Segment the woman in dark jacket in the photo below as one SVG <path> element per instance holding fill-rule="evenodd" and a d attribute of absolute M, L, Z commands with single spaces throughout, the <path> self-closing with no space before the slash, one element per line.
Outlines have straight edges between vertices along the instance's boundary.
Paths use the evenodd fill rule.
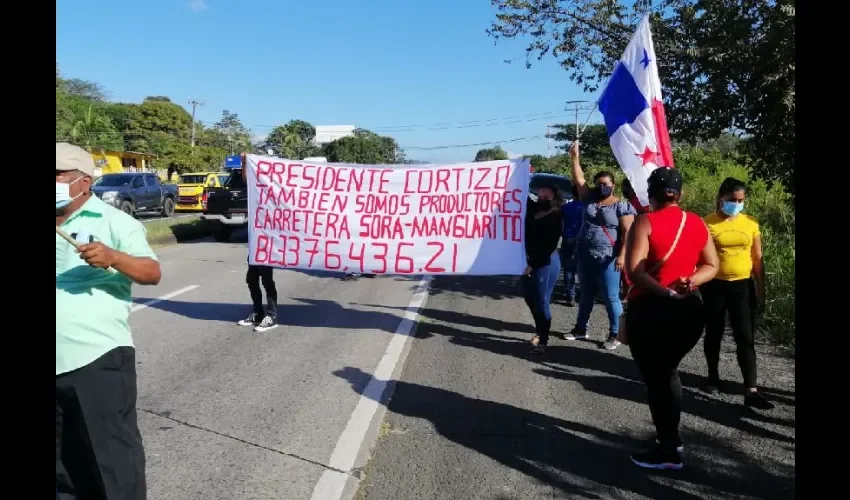
<path fill-rule="evenodd" d="M 532 354 L 543 353 L 548 343 L 552 319 L 550 306 L 555 285 L 560 273 L 560 257 L 557 251 L 562 232 L 562 221 L 560 197 L 557 188 L 553 186 L 544 186 L 539 189 L 537 202 L 529 200 L 526 221 L 525 243 L 527 259 L 527 266 L 524 273 L 523 281 L 525 292 L 525 299 L 534 319 L 536 334 L 532 339 Z"/>

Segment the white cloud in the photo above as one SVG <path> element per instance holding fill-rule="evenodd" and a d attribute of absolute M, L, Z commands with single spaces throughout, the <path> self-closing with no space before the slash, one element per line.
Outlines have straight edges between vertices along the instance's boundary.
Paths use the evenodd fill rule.
<path fill-rule="evenodd" d="M 206 0 L 191 0 L 190 2 L 190 6 L 193 11 L 197 12 L 201 12 L 207 9 L 208 7 Z"/>

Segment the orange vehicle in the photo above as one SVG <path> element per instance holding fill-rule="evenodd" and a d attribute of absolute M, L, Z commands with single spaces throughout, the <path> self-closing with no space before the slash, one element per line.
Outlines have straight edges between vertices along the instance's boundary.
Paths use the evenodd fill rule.
<path fill-rule="evenodd" d="M 176 208 L 177 211 L 202 211 L 204 208 L 202 202 L 204 193 L 210 188 L 221 187 L 228 178 L 228 174 L 220 172 L 212 172 L 202 173 L 195 172 L 191 173 L 182 174 L 177 181 L 178 193 Z"/>

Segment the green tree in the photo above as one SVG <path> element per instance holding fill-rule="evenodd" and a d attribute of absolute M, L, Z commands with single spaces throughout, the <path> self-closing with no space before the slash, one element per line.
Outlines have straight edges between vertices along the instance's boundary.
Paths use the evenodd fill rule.
<path fill-rule="evenodd" d="M 532 155 L 528 155 L 523 158 L 529 160 L 531 166 L 535 172 L 550 172 L 549 167 L 549 159 L 543 155 L 537 154 Z"/>
<path fill-rule="evenodd" d="M 313 143 L 316 134 L 315 127 L 303 120 L 291 120 L 287 124 L 275 127 L 269 134 L 262 145 L 262 149 L 272 149 L 275 155 L 289 159 L 299 160 L 311 156 L 316 156 L 319 150 Z"/>
<path fill-rule="evenodd" d="M 555 57 L 573 80 L 589 92 L 595 92 L 605 82 L 644 12 L 650 12 L 657 59 L 659 63 L 669 125 L 673 137 L 691 144 L 719 137 L 724 132 L 735 131 L 746 137 L 746 151 L 751 156 L 750 167 L 757 177 L 770 181 L 781 181 L 790 191 L 794 192 L 795 150 L 795 12 L 793 0 L 666 0 L 659 5 L 651 0 L 620 1 L 612 0 L 490 0 L 499 12 L 487 33 L 497 39 L 532 38 L 527 47 L 527 67 L 533 58 Z"/>
<path fill-rule="evenodd" d="M 236 154 L 243 151 L 249 151 L 252 149 L 250 132 L 241 121 L 236 113 L 233 113 L 228 110 L 223 110 L 221 119 L 210 129 L 205 129 L 199 140 L 199 143 L 220 149 L 231 154 Z"/>
<path fill-rule="evenodd" d="M 62 80 L 61 85 L 62 90 L 68 95 L 77 97 L 96 102 L 107 102 L 107 93 L 103 86 L 97 83 L 75 78 L 74 79 Z M 57 81 L 57 88 L 61 83 Z M 57 68 L 57 78 L 58 80 L 58 66 Z"/>
<path fill-rule="evenodd" d="M 123 151 L 123 138 L 119 131 L 115 128 L 107 116 L 95 111 L 95 106 L 92 102 L 89 106 L 84 116 L 80 119 L 76 121 L 70 131 L 70 136 L 71 142 L 89 151 L 95 148 L 99 148 L 116 151 Z"/>
<path fill-rule="evenodd" d="M 404 155 L 393 138 L 379 135 L 373 132 L 363 129 L 356 129 L 353 135 L 338 139 L 324 146 L 323 155 L 331 162 L 370 164 L 399 164 L 405 162 Z"/>
<path fill-rule="evenodd" d="M 605 125 L 597 124 L 587 125 L 582 131 L 581 129 L 580 145 L 581 143 L 581 153 L 583 161 L 589 164 L 616 164 L 616 160 L 611 149 L 609 139 Z M 555 131 L 547 137 L 564 144 L 557 145 L 559 149 L 566 151 L 570 146 L 576 137 L 576 124 L 557 124 L 553 126 Z"/>
<path fill-rule="evenodd" d="M 506 152 L 500 146 L 496 146 L 492 148 L 485 148 L 480 150 L 476 153 L 474 161 L 477 162 L 489 161 L 498 160 L 507 160 L 508 156 Z"/>

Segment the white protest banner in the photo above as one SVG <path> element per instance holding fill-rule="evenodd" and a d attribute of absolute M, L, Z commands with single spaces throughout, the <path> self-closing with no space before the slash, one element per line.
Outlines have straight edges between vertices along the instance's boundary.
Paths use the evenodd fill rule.
<path fill-rule="evenodd" d="M 248 186 L 249 227 L 249 262 L 253 265 L 358 273 L 395 274 L 520 275 L 525 268 L 524 223 L 530 168 L 527 159 L 444 165 L 367 165 L 308 162 L 248 154 L 246 163 Z"/>

